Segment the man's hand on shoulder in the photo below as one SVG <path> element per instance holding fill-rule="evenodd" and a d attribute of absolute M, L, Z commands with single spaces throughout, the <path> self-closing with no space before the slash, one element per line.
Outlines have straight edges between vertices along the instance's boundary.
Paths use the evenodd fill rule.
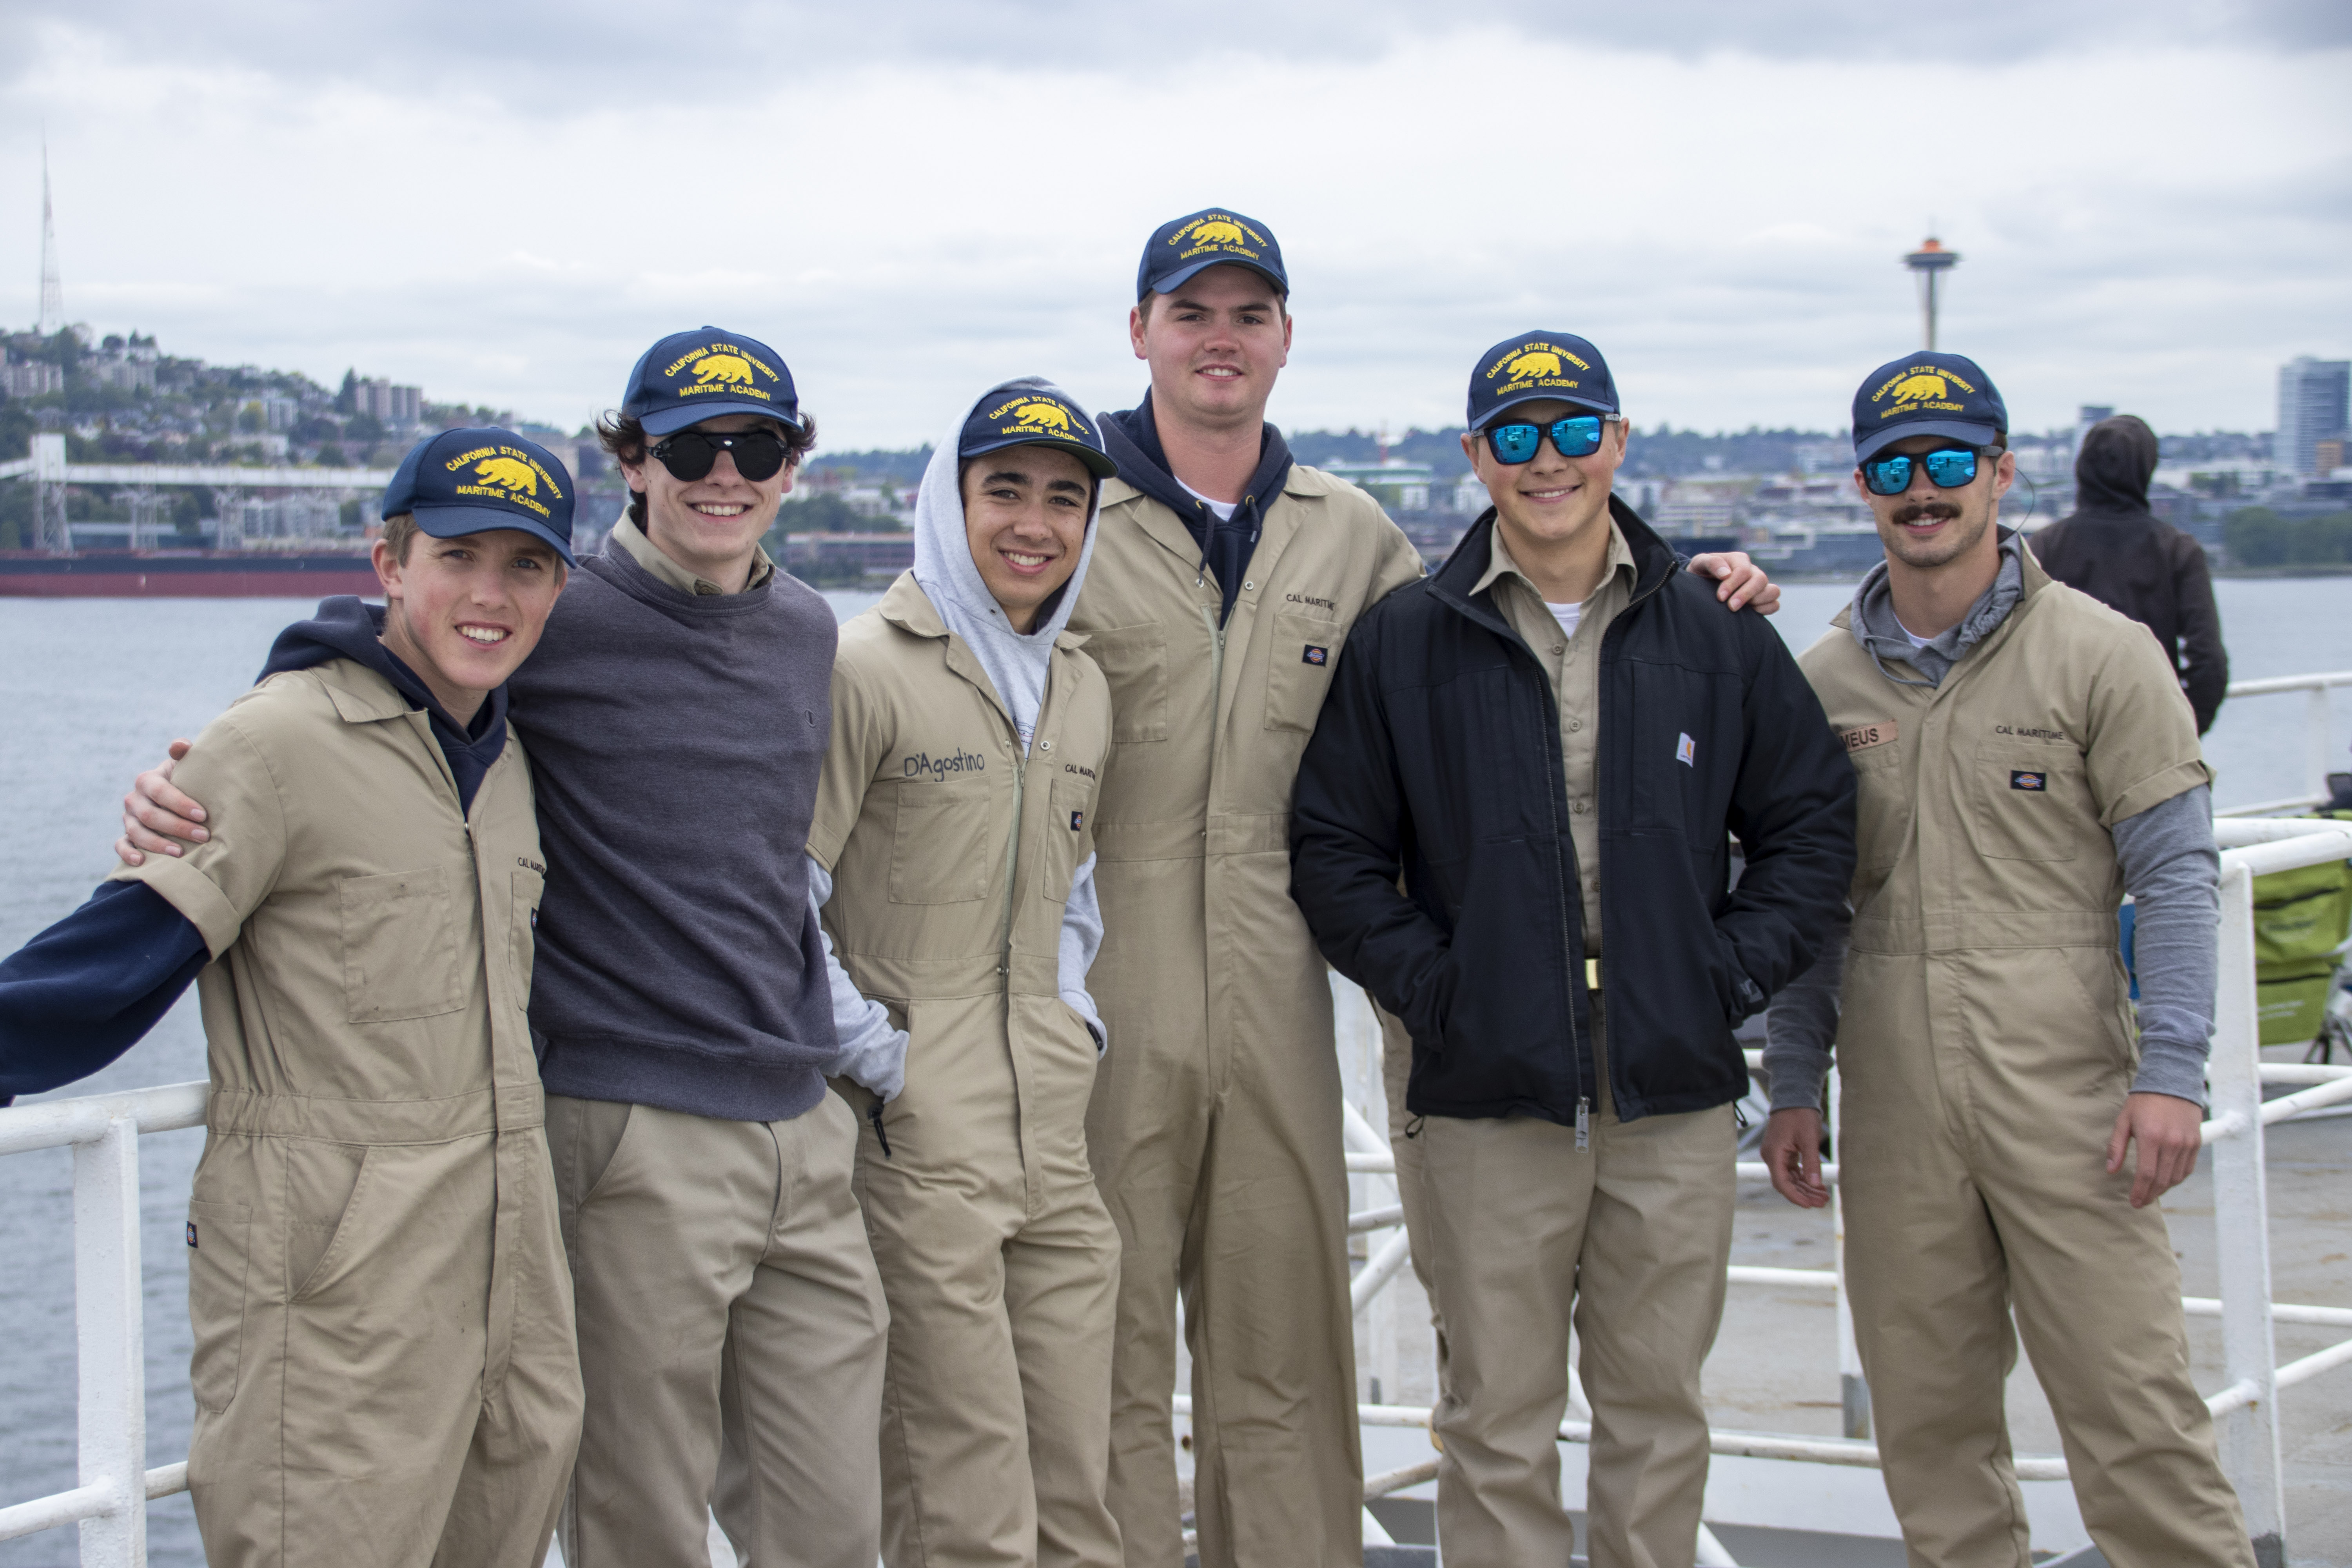
<path fill-rule="evenodd" d="M 1686 570 L 1695 574 L 1717 579 L 1717 598 L 1734 611 L 1749 607 L 1763 615 L 1773 615 L 1780 607 L 1781 590 L 1744 552 L 1702 553 L 1690 559 Z"/>
<path fill-rule="evenodd" d="M 1775 1189 L 1792 1204 L 1808 1209 L 1826 1206 L 1830 1196 L 1821 1169 L 1822 1117 L 1818 1110 L 1799 1108 L 1775 1110 L 1769 1115 L 1760 1145 L 1761 1156 Z"/>
<path fill-rule="evenodd" d="M 2122 1170 L 2127 1143 L 2138 1143 L 2130 1203 L 2134 1208 L 2145 1207 L 2194 1173 L 2201 1143 L 2202 1110 L 2197 1103 L 2157 1091 L 2129 1093 L 2110 1134 L 2105 1168 L 2111 1174 Z"/>
<path fill-rule="evenodd" d="M 140 774 L 124 798 L 123 835 L 113 847 L 123 864 L 133 868 L 143 865 L 147 852 L 179 857 L 184 853 L 183 844 L 201 844 L 209 838 L 205 808 L 170 783 L 176 764 L 191 749 L 191 742 L 178 738 L 168 745 L 168 760 Z"/>

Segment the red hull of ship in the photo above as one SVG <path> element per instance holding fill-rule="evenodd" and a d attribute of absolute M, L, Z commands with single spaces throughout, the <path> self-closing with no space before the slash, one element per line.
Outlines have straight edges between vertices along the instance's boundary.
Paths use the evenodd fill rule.
<path fill-rule="evenodd" d="M 382 587 L 366 556 L 343 553 L 329 555 L 272 555 L 257 553 L 153 554 L 110 552 L 57 557 L 30 552 L 0 552 L 0 597 L 258 597 L 314 599 L 340 594 L 380 598 Z"/>

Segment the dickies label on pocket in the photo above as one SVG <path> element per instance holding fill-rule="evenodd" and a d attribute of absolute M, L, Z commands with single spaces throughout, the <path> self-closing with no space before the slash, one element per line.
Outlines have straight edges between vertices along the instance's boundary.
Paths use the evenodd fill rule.
<path fill-rule="evenodd" d="M 186 1245 L 192 1248 L 198 1248 L 198 1226 L 193 1219 L 186 1222 Z"/>
<path fill-rule="evenodd" d="M 1329 655 L 1328 647 L 1309 644 L 1304 647 L 1302 662 L 1308 665 L 1320 666 L 1328 664 Z"/>
<path fill-rule="evenodd" d="M 1085 813 L 1081 810 L 1073 810 L 1070 815 L 1069 826 L 1071 831 L 1077 832 L 1083 829 Z"/>
<path fill-rule="evenodd" d="M 2012 790 L 2038 793 L 2047 791 L 2047 775 L 2042 772 L 2020 769 L 2011 769 L 2009 773 L 2010 786 Z"/>

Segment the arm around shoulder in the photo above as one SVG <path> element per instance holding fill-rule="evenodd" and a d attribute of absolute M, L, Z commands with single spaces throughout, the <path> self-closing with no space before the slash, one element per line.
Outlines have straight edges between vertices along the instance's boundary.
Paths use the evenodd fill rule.
<path fill-rule="evenodd" d="M 143 866 L 118 868 L 110 880 L 144 882 L 201 933 L 211 956 L 216 958 L 235 942 L 245 921 L 274 889 L 284 867 L 289 824 L 272 752 L 315 743 L 312 729 L 324 709 L 326 722 L 341 723 L 313 682 L 280 677 L 279 689 L 257 692 L 207 725 L 175 771 L 174 783 L 206 807 L 209 837 L 177 858 L 150 857 Z"/>

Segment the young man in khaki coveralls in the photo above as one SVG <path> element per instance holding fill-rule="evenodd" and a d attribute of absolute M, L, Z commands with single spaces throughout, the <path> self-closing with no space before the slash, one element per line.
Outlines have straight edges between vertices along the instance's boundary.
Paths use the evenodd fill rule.
<path fill-rule="evenodd" d="M 195 1421 L 188 1480 L 209 1563 L 535 1567 L 545 1554 L 581 1425 L 571 1293 L 526 1016 L 543 870 L 528 763 L 508 727 L 506 679 L 538 642 L 570 563 L 571 482 L 549 454 L 509 431 L 459 428 L 412 450 L 385 495 L 386 536 L 373 547 L 387 608 L 336 598 L 278 638 L 259 684 L 202 732 L 179 770 L 188 785 L 222 807 L 220 831 L 188 854 L 120 871 L 89 904 L 0 967 L 0 1088 L 27 1089 L 28 1013 L 49 1029 L 110 1037 L 64 1082 L 126 1048 L 195 978 L 209 1044 L 208 1132 L 186 1224 Z"/>
<path fill-rule="evenodd" d="M 1849 1286 L 1888 1490 L 1920 1568 L 2027 1568 L 2032 1542 L 2003 1426 L 2002 1384 L 2015 1360 L 2011 1310 L 2057 1419 L 2085 1526 L 2115 1568 L 2254 1563 L 2236 1497 L 2217 1467 L 2209 1412 L 2189 1380 L 2176 1258 L 2156 1198 L 2193 1171 L 2200 1142 L 2203 1065 L 2213 1016 L 2217 856 L 2194 718 L 2166 651 L 2137 624 L 2050 578 L 1997 512 L 2013 477 L 2003 405 L 1983 371 L 1962 356 L 1929 353 L 1880 366 L 1854 399 L 1857 485 L 1873 509 L 1888 557 L 1802 660 L 1860 785 L 1860 850 L 1851 927 L 1773 1011 L 1767 1058 L 1774 1108 L 1763 1147 L 1776 1186 L 1798 1205 L 1820 1207 L 1821 1093 L 1833 1034 L 1843 1080 L 1840 1147 Z M 2136 899 L 2141 997 L 2136 1024 L 2116 949 L 2117 905 L 2127 891 Z"/>
<path fill-rule="evenodd" d="M 1286 274 L 1278 246 L 1262 223 L 1213 208 L 1166 223 L 1146 243 L 1129 330 L 1152 384 L 1141 405 L 1102 420 L 1120 477 L 1103 485 L 1096 563 L 1072 623 L 1111 685 L 1114 745 L 1095 832 L 1106 940 L 1089 981 L 1112 1037 L 1087 1121 L 1090 1155 L 1122 1243 L 1109 1494 L 1134 1568 L 1179 1568 L 1184 1559 L 1171 1406 L 1179 1290 L 1192 1357 L 1197 1545 L 1203 1568 L 1355 1568 L 1360 1562 L 1361 1498 L 1339 1077 L 1328 970 L 1289 897 L 1288 825 L 1296 772 L 1351 624 L 1368 606 L 1423 574 L 1418 551 L 1365 492 L 1295 461 L 1264 412 L 1291 344 Z M 1744 595 L 1761 575 L 1734 556 L 1695 563 Z"/>
<path fill-rule="evenodd" d="M 890 1309 L 889 1367 L 883 1402 L 884 1559 L 893 1568 L 1120 1568 L 1120 1538 L 1105 1500 L 1118 1241 L 1086 1159 L 1085 1118 L 1100 1043 L 1085 975 L 1101 935 L 1093 889 L 1094 805 L 1111 732 L 1108 689 L 1065 624 L 1084 582 L 1098 482 L 1116 473 L 1089 416 L 1047 382 L 1024 379 L 992 388 L 936 448 L 917 501 L 915 563 L 876 606 L 845 625 L 833 676 L 834 727 L 810 839 L 811 884 L 837 953 L 835 1015 L 848 1067 L 836 1087 L 862 1116 L 856 1185 Z"/>
<path fill-rule="evenodd" d="M 1728 613 L 1681 571 L 1673 551 L 1609 492 L 1627 436 L 1606 362 L 1580 336 L 1531 331 L 1487 350 L 1471 375 L 1465 448 L 1495 502 L 1437 574 L 1377 605 L 1360 621 L 1299 773 L 1294 817 L 1294 895 L 1328 957 L 1410 1028 L 1424 1241 L 1447 1352 L 1439 1407 L 1439 1541 L 1447 1561 L 1544 1568 L 1568 1561 L 1575 1537 L 1560 1499 L 1559 1447 L 1572 1316 L 1594 1414 L 1588 1486 L 1591 1560 L 1608 1568 L 1686 1568 L 1694 1560 L 1709 1451 L 1698 1373 L 1721 1313 L 1732 1217 L 1735 1101 L 1748 1084 L 1732 1028 L 1812 959 L 1808 933 L 1834 909 L 1852 869 L 1852 783 L 1789 651 L 1761 620 Z M 1738 888 L 1728 888 L 1730 832 L 1747 856 Z"/>

